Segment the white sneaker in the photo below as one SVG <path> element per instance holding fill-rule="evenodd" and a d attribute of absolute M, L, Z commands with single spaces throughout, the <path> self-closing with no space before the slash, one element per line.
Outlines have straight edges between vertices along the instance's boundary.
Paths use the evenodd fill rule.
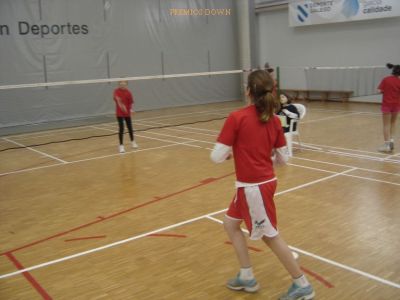
<path fill-rule="evenodd" d="M 394 151 L 394 139 L 391 139 L 389 143 L 390 149 L 392 151 Z"/>
<path fill-rule="evenodd" d="M 392 151 L 390 145 L 390 144 L 385 142 L 383 145 L 378 148 L 378 151 L 381 152 L 386 153 L 390 153 Z"/>
<path fill-rule="evenodd" d="M 119 148 L 119 152 L 121 153 L 125 153 L 125 149 L 123 145 L 120 145 Z"/>
<path fill-rule="evenodd" d="M 138 149 L 137 148 L 139 147 L 135 141 L 136 140 L 132 141 L 132 148 Z"/>

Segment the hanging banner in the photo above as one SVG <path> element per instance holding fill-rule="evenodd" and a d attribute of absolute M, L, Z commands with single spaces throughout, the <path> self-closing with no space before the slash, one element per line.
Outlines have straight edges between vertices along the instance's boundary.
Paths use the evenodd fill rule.
<path fill-rule="evenodd" d="M 400 16 L 400 0 L 291 0 L 289 3 L 289 23 L 291 27 L 330 23 L 353 21 L 382 18 L 393 17 Z"/>

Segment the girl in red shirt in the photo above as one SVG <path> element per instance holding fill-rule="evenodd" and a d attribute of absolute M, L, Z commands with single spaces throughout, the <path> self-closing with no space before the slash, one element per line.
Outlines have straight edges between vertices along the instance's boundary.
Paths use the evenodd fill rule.
<path fill-rule="evenodd" d="M 131 93 L 126 86 L 128 85 L 127 81 L 120 81 L 118 84 L 118 88 L 114 90 L 113 98 L 116 104 L 116 114 L 118 122 L 119 128 L 119 149 L 120 153 L 124 153 L 125 149 L 123 144 L 124 126 L 124 119 L 128 129 L 131 142 L 133 148 L 138 148 L 138 146 L 134 139 L 132 124 L 131 117 L 131 113 L 133 102 L 133 98 Z"/>
<path fill-rule="evenodd" d="M 393 70 L 392 75 L 384 78 L 380 84 L 378 88 L 383 95 L 383 99 L 382 103 L 381 110 L 383 114 L 383 124 L 384 144 L 378 150 L 386 153 L 394 151 L 394 139 L 396 124 L 397 116 L 400 111 L 400 65 L 387 64 L 388 68 Z"/>
<path fill-rule="evenodd" d="M 240 224 L 244 221 L 249 231 L 250 239 L 255 240 L 262 239 L 272 250 L 293 278 L 293 283 L 286 294 L 279 298 L 284 300 L 311 299 L 315 296 L 312 287 L 302 272 L 287 245 L 278 233 L 275 207 L 273 199 L 277 184 L 277 180 L 274 173 L 273 163 L 286 163 L 288 156 L 285 139 L 279 118 L 274 115 L 277 102 L 274 96 L 274 81 L 270 74 L 262 69 L 248 75 L 247 97 L 251 103 L 246 107 L 230 114 L 224 125 L 211 154 L 211 158 L 215 163 L 220 163 L 233 156 L 236 174 L 236 194 L 229 207 L 224 220 L 224 227 L 233 245 L 240 264 L 240 271 L 236 277 L 228 281 L 227 287 L 234 290 L 244 290 L 248 292 L 255 292 L 260 288 L 254 277 L 245 238 L 241 230 Z"/>

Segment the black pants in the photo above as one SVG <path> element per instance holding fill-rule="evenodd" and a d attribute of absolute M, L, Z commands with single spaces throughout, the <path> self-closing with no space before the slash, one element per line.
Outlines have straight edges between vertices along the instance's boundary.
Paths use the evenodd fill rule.
<path fill-rule="evenodd" d="M 121 146 L 123 144 L 124 126 L 124 119 L 125 121 L 129 132 L 130 140 L 132 141 L 134 140 L 132 124 L 131 117 L 117 117 L 119 128 L 119 141 Z"/>

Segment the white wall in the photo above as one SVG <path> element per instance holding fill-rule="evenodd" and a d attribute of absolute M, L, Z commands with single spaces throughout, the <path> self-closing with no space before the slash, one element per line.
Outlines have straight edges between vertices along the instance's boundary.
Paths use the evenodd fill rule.
<path fill-rule="evenodd" d="M 363 21 L 320 25 L 293 28 L 289 27 L 288 10 L 283 9 L 258 14 L 257 22 L 259 37 L 259 63 L 269 61 L 275 65 L 288 66 L 353 66 L 382 65 L 388 62 L 400 63 L 400 18 L 393 18 Z"/>
<path fill-rule="evenodd" d="M 322 66 L 338 67 L 343 66 L 371 66 L 384 65 L 388 62 L 400 63 L 400 18 L 393 18 L 353 22 L 309 26 L 293 28 L 289 27 L 288 12 L 286 8 L 257 14 L 258 54 L 258 64 L 262 65 L 267 61 L 273 65 L 282 67 L 282 85 L 293 88 L 302 88 L 306 84 L 300 69 L 292 69 L 287 67 Z"/>

